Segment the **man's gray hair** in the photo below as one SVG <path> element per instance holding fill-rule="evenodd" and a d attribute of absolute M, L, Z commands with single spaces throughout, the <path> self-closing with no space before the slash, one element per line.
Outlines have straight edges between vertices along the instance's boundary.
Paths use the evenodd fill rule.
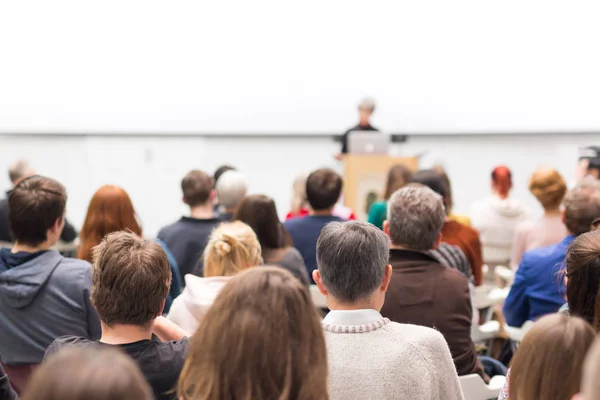
<path fill-rule="evenodd" d="M 371 98 L 365 98 L 359 103 L 358 108 L 360 110 L 367 110 L 371 112 L 371 113 L 374 112 L 375 108 L 375 101 Z"/>
<path fill-rule="evenodd" d="M 334 298 L 342 302 L 350 303 L 369 298 L 383 282 L 385 268 L 389 263 L 389 249 L 390 241 L 386 234 L 371 224 L 359 221 L 328 223 L 322 230 L 317 243 L 317 263 L 324 285 Z"/>
<path fill-rule="evenodd" d="M 17 160 L 10 165 L 8 171 L 9 177 L 12 183 L 15 184 L 19 181 L 25 178 L 34 174 L 33 168 L 31 166 L 26 160 Z"/>
<path fill-rule="evenodd" d="M 565 214 L 564 218 L 566 226 L 569 232 L 577 236 L 589 231 L 592 223 L 595 219 L 600 217 L 600 182 L 591 176 L 587 176 L 580 181 L 575 187 L 567 192 L 564 200 Z"/>
<path fill-rule="evenodd" d="M 392 243 L 410 249 L 420 251 L 430 251 L 435 244 L 444 225 L 446 215 L 443 203 L 442 197 L 427 187 L 408 186 L 400 189 L 393 194 L 388 202 L 388 213 L 387 218 L 389 225 L 389 232 Z"/>
<path fill-rule="evenodd" d="M 231 170 L 222 174 L 219 178 L 215 187 L 220 205 L 227 209 L 234 209 L 241 203 L 247 192 L 247 183 L 245 178 L 239 171 Z"/>

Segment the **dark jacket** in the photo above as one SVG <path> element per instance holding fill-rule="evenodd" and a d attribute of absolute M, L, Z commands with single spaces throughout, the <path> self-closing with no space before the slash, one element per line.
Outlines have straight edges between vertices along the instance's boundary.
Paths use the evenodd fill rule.
<path fill-rule="evenodd" d="M 5 373 L 0 363 L 0 400 L 17 400 L 17 395 L 11 387 L 8 377 Z"/>
<path fill-rule="evenodd" d="M 472 311 L 468 279 L 458 271 L 444 266 L 429 254 L 413 251 L 392 249 L 390 263 L 394 269 L 381 313 L 392 321 L 429 327 L 438 330 L 445 338 L 449 346 L 457 371 L 459 375 L 477 373 L 486 379 L 481 363 L 478 361 L 474 343 L 471 339 Z"/>

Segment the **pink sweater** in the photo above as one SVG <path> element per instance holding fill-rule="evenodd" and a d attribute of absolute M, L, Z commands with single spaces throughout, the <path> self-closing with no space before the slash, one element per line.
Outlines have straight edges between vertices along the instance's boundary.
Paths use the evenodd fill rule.
<path fill-rule="evenodd" d="M 523 222 L 517 226 L 511 254 L 511 267 L 515 270 L 518 266 L 524 253 L 527 251 L 537 248 L 549 246 L 560 242 L 568 233 L 562 221 L 562 216 L 558 214 L 557 215 L 545 216 L 536 221 L 527 221 Z"/>

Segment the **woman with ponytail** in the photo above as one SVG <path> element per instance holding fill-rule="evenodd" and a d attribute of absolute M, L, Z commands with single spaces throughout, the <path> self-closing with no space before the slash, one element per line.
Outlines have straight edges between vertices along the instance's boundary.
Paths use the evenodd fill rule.
<path fill-rule="evenodd" d="M 199 277 L 189 274 L 185 276 L 186 285 L 181 295 L 175 299 L 168 315 L 169 319 L 188 332 L 193 333 L 198 327 L 206 313 L 225 284 L 234 276 L 247 268 L 262 265 L 261 246 L 253 229 L 239 221 L 229 223 L 223 223 L 212 232 L 203 254 L 204 268 L 204 277 Z"/>
<path fill-rule="evenodd" d="M 528 218 L 524 206 L 517 200 L 508 196 L 512 188 L 512 173 L 506 166 L 498 166 L 492 171 L 491 180 L 492 195 L 480 202 L 474 204 L 471 209 L 470 216 L 473 227 L 479 231 L 483 250 L 483 261 L 489 265 L 509 264 L 516 226 Z"/>

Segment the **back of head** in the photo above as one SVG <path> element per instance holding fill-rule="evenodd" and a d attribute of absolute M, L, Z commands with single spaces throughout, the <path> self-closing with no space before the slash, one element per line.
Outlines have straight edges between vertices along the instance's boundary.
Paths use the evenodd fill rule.
<path fill-rule="evenodd" d="M 34 176 L 21 180 L 10 193 L 8 198 L 9 210 L 9 228 L 16 242 L 32 246 L 36 246 L 47 240 L 47 231 L 55 224 L 58 219 L 64 218 L 67 197 L 65 188 L 58 182 L 50 178 L 38 176 Z"/>
<path fill-rule="evenodd" d="M 34 175 L 35 173 L 33 169 L 29 163 L 25 160 L 17 160 L 10 165 L 8 172 L 9 178 L 12 184 L 15 185 L 23 179 Z"/>
<path fill-rule="evenodd" d="M 262 249 L 277 249 L 284 246 L 283 227 L 279 220 L 275 203 L 272 198 L 262 195 L 251 195 L 244 198 L 237 210 L 234 219 L 243 222 L 252 228 L 256 234 Z"/>
<path fill-rule="evenodd" d="M 599 294 L 600 276 L 600 231 L 585 233 L 576 238 L 569 247 L 566 257 L 567 295 L 570 314 L 581 317 L 593 326 L 596 331 L 600 331 L 600 298 Z"/>
<path fill-rule="evenodd" d="M 325 343 L 320 320 L 306 287 L 287 271 L 276 267 L 252 268 L 231 279 L 219 294 L 191 341 L 190 348 L 178 385 L 179 398 L 184 400 L 257 399 L 271 400 L 284 399 L 327 399 L 327 367 Z"/>
<path fill-rule="evenodd" d="M 433 171 L 439 174 L 447 190 L 446 196 L 444 196 L 444 202 L 448 213 L 450 212 L 453 206 L 452 188 L 450 180 L 448 175 L 445 169 L 442 165 L 436 165 L 432 167 Z"/>
<path fill-rule="evenodd" d="M 420 170 L 411 176 L 410 183 L 415 183 L 420 184 L 429 188 L 441 196 L 445 206 L 446 205 L 449 197 L 449 189 L 444 180 L 442 176 L 437 172 L 433 170 Z"/>
<path fill-rule="evenodd" d="M 365 111 L 371 113 L 373 113 L 376 105 L 374 99 L 367 97 L 363 99 L 362 99 L 358 106 L 359 111 Z"/>
<path fill-rule="evenodd" d="M 93 248 L 93 284 L 91 292 L 91 300 L 102 322 L 109 326 L 116 324 L 141 326 L 146 328 L 158 316 L 162 313 L 165 301 L 169 292 L 171 280 L 171 272 L 169 260 L 166 254 L 159 244 L 151 240 L 142 239 L 132 233 L 122 231 L 108 234 L 97 247 Z"/>
<path fill-rule="evenodd" d="M 564 218 L 565 224 L 569 232 L 576 236 L 589 231 L 593 221 L 600 216 L 600 181 L 589 176 L 584 178 L 572 189 L 568 191 L 564 199 L 564 205 L 565 211 Z"/>
<path fill-rule="evenodd" d="M 255 233 L 252 228 L 240 221 L 236 221 L 229 223 L 224 223 L 218 226 L 211 234 L 207 245 L 204 251 L 204 277 L 219 276 L 232 276 L 249 267 L 262 265 L 261 248 Z"/>
<path fill-rule="evenodd" d="M 140 400 L 153 400 L 153 394 L 148 384 L 137 366 L 131 358 L 117 350 L 97 347 L 70 347 L 62 350 L 45 361 L 34 373 L 21 400 L 113 400 L 117 399 Z"/>
<path fill-rule="evenodd" d="M 306 183 L 308 175 L 303 173 L 299 175 L 294 179 L 292 196 L 291 207 L 291 212 L 295 214 L 299 212 L 305 206 L 307 201 L 306 190 Z"/>
<path fill-rule="evenodd" d="M 401 188 L 408 183 L 412 175 L 412 170 L 407 166 L 402 164 L 398 164 L 391 167 L 388 173 L 387 178 L 384 195 L 384 199 L 388 200 L 394 192 Z"/>
<path fill-rule="evenodd" d="M 192 170 L 184 177 L 181 183 L 181 186 L 183 194 L 184 202 L 191 207 L 202 205 L 204 205 L 211 200 L 211 195 L 214 183 L 212 178 L 204 172 L 197 170 Z"/>
<path fill-rule="evenodd" d="M 432 249 L 437 241 L 444 225 L 446 216 L 443 202 L 441 196 L 427 187 L 420 187 L 410 186 L 401 189 L 394 193 L 388 203 L 388 219 L 389 233 L 392 243 L 399 246 L 418 251 L 428 251 Z"/>
<path fill-rule="evenodd" d="M 237 171 L 232 170 L 226 172 L 221 175 L 215 186 L 220 205 L 227 209 L 235 209 L 240 203 L 246 194 L 247 190 L 247 185 L 245 177 Z"/>
<path fill-rule="evenodd" d="M 374 226 L 365 222 L 355 221 L 349 221 L 344 223 L 334 222 L 327 224 L 322 230 L 317 243 L 317 264 L 324 285 L 329 293 L 338 301 L 344 303 L 353 303 L 357 301 L 369 299 L 382 284 L 385 269 L 389 262 L 389 239 L 386 234 Z"/>
<path fill-rule="evenodd" d="M 233 167 L 228 165 L 222 165 L 216 169 L 213 175 L 213 180 L 215 185 L 219 180 L 222 175 L 226 172 L 230 171 L 234 171 L 237 170 Z"/>
<path fill-rule="evenodd" d="M 128 194 L 121 187 L 113 185 L 105 185 L 96 191 L 90 202 L 80 235 L 80 244 L 78 250 L 77 257 L 91 262 L 91 249 L 99 243 L 103 237 L 110 233 L 123 230 L 129 230 L 141 237 L 142 229 L 137 221 L 134 208 L 131 200 Z"/>
<path fill-rule="evenodd" d="M 552 314 L 539 319 L 525 336 L 518 349 L 512 361 L 509 391 L 509 398 L 516 400 L 557 399 L 569 399 L 579 391 L 584 358 L 594 339 L 595 333 L 588 323 L 578 317 L 571 317 L 559 314 Z"/>
<path fill-rule="evenodd" d="M 341 195 L 342 187 L 343 186 L 341 177 L 334 170 L 325 168 L 316 170 L 309 175 L 306 182 L 306 190 L 307 200 L 311 208 L 315 211 L 323 211 L 333 208 Z"/>
<path fill-rule="evenodd" d="M 597 378 L 600 376 L 600 337 L 597 337 L 587 354 L 584 364 L 582 376 L 581 389 L 584 400 L 592 400 L 600 398 L 600 379 Z"/>
<path fill-rule="evenodd" d="M 535 171 L 532 175 L 529 182 L 529 189 L 545 209 L 558 209 L 563 200 L 567 190 L 566 184 L 562 176 L 555 170 L 551 168 L 542 168 Z"/>
<path fill-rule="evenodd" d="M 505 166 L 499 166 L 493 169 L 491 174 L 491 178 L 494 189 L 499 196 L 503 198 L 507 197 L 512 187 L 512 176 L 511 172 L 509 168 Z"/>

